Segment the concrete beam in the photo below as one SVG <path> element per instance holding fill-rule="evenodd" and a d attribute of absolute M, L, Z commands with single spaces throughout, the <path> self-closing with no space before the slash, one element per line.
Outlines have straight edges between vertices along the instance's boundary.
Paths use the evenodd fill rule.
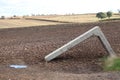
<path fill-rule="evenodd" d="M 45 60 L 48 61 L 50 61 L 63 53 L 76 45 L 90 37 L 94 35 L 98 36 L 103 45 L 107 51 L 110 55 L 111 56 L 116 56 L 115 52 L 114 52 L 106 38 L 101 30 L 98 26 L 97 26 L 93 28 L 81 35 L 71 41 L 59 48 L 54 51 L 46 56 L 45 55 Z"/>

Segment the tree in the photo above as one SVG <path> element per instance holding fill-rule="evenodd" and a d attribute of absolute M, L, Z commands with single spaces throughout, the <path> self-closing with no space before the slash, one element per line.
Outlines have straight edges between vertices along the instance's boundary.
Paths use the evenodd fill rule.
<path fill-rule="evenodd" d="M 118 9 L 118 13 L 120 14 L 120 9 Z"/>
<path fill-rule="evenodd" d="M 108 16 L 104 13 L 102 12 L 100 12 L 96 14 L 96 18 L 97 17 L 102 19 L 107 17 Z"/>
<path fill-rule="evenodd" d="M 15 15 L 13 15 L 13 17 L 18 17 Z"/>
<path fill-rule="evenodd" d="M 108 18 L 112 17 L 112 13 L 113 12 L 109 11 L 108 10 L 107 15 Z"/>
<path fill-rule="evenodd" d="M 5 16 L 1 16 L 1 19 L 5 19 Z"/>

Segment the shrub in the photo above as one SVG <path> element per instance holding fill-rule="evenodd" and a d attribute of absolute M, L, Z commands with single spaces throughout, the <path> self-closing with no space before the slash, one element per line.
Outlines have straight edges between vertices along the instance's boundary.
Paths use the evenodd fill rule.
<path fill-rule="evenodd" d="M 1 16 L 1 19 L 5 19 L 5 16 Z"/>
<path fill-rule="evenodd" d="M 15 15 L 13 15 L 13 17 L 18 17 Z"/>
<path fill-rule="evenodd" d="M 120 16 L 120 9 L 118 9 L 118 13 Z"/>
<path fill-rule="evenodd" d="M 120 13 L 120 9 L 118 9 L 118 13 Z"/>
<path fill-rule="evenodd" d="M 120 57 L 116 58 L 110 59 L 112 58 L 105 59 L 104 70 L 107 71 L 120 71 L 120 58 L 118 58 Z"/>
<path fill-rule="evenodd" d="M 97 17 L 102 19 L 107 17 L 108 16 L 104 13 L 102 12 L 100 12 L 96 14 L 96 18 Z"/>
<path fill-rule="evenodd" d="M 108 18 L 112 17 L 112 13 L 113 12 L 109 11 L 108 10 L 107 15 Z"/>

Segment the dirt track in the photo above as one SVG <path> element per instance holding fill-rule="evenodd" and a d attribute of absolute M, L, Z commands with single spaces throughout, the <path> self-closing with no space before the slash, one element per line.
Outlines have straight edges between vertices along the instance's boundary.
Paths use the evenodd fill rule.
<path fill-rule="evenodd" d="M 52 79 L 56 80 L 56 79 L 51 77 L 56 76 L 57 79 L 61 76 L 65 78 L 65 80 L 70 80 L 70 79 L 74 80 L 75 77 L 77 77 L 76 80 L 79 79 L 82 74 L 90 76 L 89 74 L 94 77 L 96 78 L 98 76 L 94 74 L 96 74 L 103 76 L 102 74 L 111 75 L 114 73 L 103 73 L 102 67 L 101 66 L 101 62 L 99 59 L 103 56 L 108 55 L 108 54 L 103 47 L 98 39 L 95 37 L 90 38 L 81 43 L 63 54 L 56 59 L 51 62 L 47 63 L 44 60 L 45 55 L 49 54 L 49 53 L 78 36 L 95 26 L 100 26 L 105 35 L 110 43 L 112 47 L 117 54 L 118 55 L 120 55 L 120 34 L 119 36 L 120 28 L 120 21 L 115 21 L 117 22 L 108 22 L 98 23 L 78 24 L 57 25 L 52 26 L 36 27 L 26 28 L 10 29 L 6 29 L 0 30 L 0 78 L 3 80 L 9 80 L 7 79 L 16 80 L 36 80 L 45 79 L 45 80 L 50 78 L 52 80 Z M 9 64 L 24 64 L 29 65 L 27 69 L 18 70 L 9 68 Z M 110 79 L 112 80 L 116 80 L 115 79 L 115 78 L 119 78 L 119 76 L 113 76 L 113 79 Z M 104 77 L 106 78 L 102 80 L 110 80 L 109 77 Z M 119 72 L 115 72 L 114 75 L 116 74 L 116 75 L 120 74 Z M 85 79 L 80 79 L 83 80 L 87 80 L 87 76 Z M 67 77 L 70 76 L 71 78 Z M 120 79 L 116 79 L 117 80 L 119 80 Z"/>

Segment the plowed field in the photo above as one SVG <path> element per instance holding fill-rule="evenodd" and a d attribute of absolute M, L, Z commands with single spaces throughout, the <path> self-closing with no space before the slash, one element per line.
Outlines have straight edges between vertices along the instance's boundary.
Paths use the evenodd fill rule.
<path fill-rule="evenodd" d="M 120 76 L 120 72 L 104 72 L 102 68 L 102 63 L 100 59 L 104 56 L 108 55 L 108 54 L 97 37 L 92 37 L 86 40 L 74 47 L 57 58 L 50 62 L 46 62 L 44 59 L 45 56 L 56 49 L 85 32 L 95 26 L 100 26 L 100 27 L 113 48 L 117 55 L 120 55 L 120 21 L 114 21 L 110 22 L 99 22 L 95 23 L 75 24 L 68 24 L 54 25 L 37 27 L 23 28 L 4 29 L 0 29 L 0 80 L 87 80 L 91 78 L 91 80 L 118 80 L 120 79 L 119 74 Z M 18 69 L 10 68 L 9 65 L 12 64 L 24 64 L 28 66 L 26 69 Z"/>

